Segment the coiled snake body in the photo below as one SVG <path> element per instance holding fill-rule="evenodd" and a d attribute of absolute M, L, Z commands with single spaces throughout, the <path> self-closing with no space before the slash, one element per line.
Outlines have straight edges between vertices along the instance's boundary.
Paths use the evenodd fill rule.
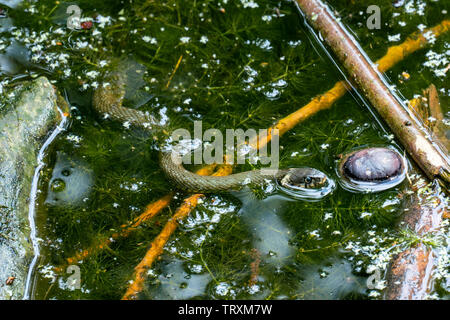
<path fill-rule="evenodd" d="M 326 183 L 327 179 L 326 175 L 316 169 L 310 168 L 299 168 L 281 169 L 270 175 L 260 170 L 255 170 L 232 174 L 228 176 L 221 177 L 217 176 L 202 176 L 189 171 L 184 168 L 180 162 L 175 161 L 172 152 L 161 152 L 160 161 L 161 167 L 165 173 L 180 189 L 191 192 L 206 193 L 220 192 L 225 191 L 239 189 L 248 184 L 260 184 L 267 180 L 276 180 L 283 186 L 288 188 L 292 186 L 303 188 L 317 188 L 322 186 Z M 95 91 L 93 97 L 93 106 L 95 110 L 106 117 L 110 117 L 116 120 L 149 129 L 162 129 L 156 119 L 147 113 L 137 110 L 123 107 L 122 103 L 125 95 L 126 81 L 125 75 L 121 73 L 114 73 L 104 85 L 100 85 Z"/>

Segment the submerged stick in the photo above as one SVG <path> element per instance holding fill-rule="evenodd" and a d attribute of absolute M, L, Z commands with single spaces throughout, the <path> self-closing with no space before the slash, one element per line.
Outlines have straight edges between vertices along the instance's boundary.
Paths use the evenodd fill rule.
<path fill-rule="evenodd" d="M 388 125 L 395 135 L 400 141 L 413 159 L 431 180 L 437 179 L 447 192 L 450 184 L 450 162 L 447 155 L 435 144 L 427 138 L 422 126 L 418 123 L 417 119 L 412 117 L 389 89 L 381 74 L 375 70 L 372 63 L 353 38 L 336 19 L 330 9 L 321 0 L 297 0 L 298 5 L 312 26 L 321 34 L 325 41 L 329 45 L 351 77 Z M 387 64 L 389 62 L 381 61 Z"/>
<path fill-rule="evenodd" d="M 311 116 L 322 110 L 328 109 L 339 99 L 344 96 L 349 88 L 344 81 L 339 81 L 328 91 L 316 97 L 308 104 L 280 120 L 272 127 L 269 130 L 266 141 L 258 142 L 263 145 L 270 142 L 272 129 L 277 129 L 280 136 Z M 411 35 L 402 43 L 388 48 L 387 53 L 381 58 L 375 62 L 380 72 L 385 72 L 411 54 L 427 45 L 428 41 L 422 34 L 430 32 L 437 37 L 449 31 L 450 29 L 450 20 L 444 20 L 438 26 L 424 30 L 423 33 L 415 33 Z"/>
<path fill-rule="evenodd" d="M 165 245 L 170 237 L 176 229 L 180 220 L 182 220 L 189 215 L 189 214 L 196 206 L 200 198 L 205 196 L 202 194 L 195 194 L 185 199 L 183 203 L 177 210 L 171 219 L 166 224 L 161 232 L 153 241 L 145 256 L 135 268 L 135 272 L 134 279 L 128 288 L 122 299 L 123 300 L 127 300 L 136 299 L 137 294 L 142 291 L 144 283 L 145 282 L 148 269 L 152 266 L 154 262 L 161 254 Z M 225 176 L 232 173 L 232 167 L 229 165 L 224 165 L 217 172 L 212 175 L 216 176 Z"/>
<path fill-rule="evenodd" d="M 96 244 L 90 247 L 79 252 L 66 260 L 69 265 L 76 263 L 86 258 L 92 254 L 106 248 L 114 241 L 120 238 L 127 237 L 130 233 L 134 231 L 144 222 L 149 220 L 153 217 L 163 209 L 169 205 L 173 197 L 173 193 L 170 193 L 158 200 L 148 205 L 142 214 L 129 223 L 121 226 L 119 231 L 114 233 L 109 237 L 101 240 Z M 60 267 L 55 270 L 59 271 L 63 269 Z"/>
<path fill-rule="evenodd" d="M 168 89 L 172 80 L 180 65 L 183 58 L 183 55 L 181 55 L 178 60 L 174 69 L 170 76 L 165 88 Z"/>
<path fill-rule="evenodd" d="M 423 300 L 427 298 L 433 287 L 432 276 L 436 269 L 436 258 L 432 248 L 421 242 L 394 256 L 388 269 L 386 277 L 388 285 L 383 298 L 390 300 Z M 420 239 L 433 236 L 439 229 L 442 219 L 447 217 L 446 202 L 436 183 L 430 191 L 418 175 L 420 180 L 412 185 L 413 193 L 409 198 L 401 224 L 411 231 Z M 424 92 L 424 97 L 410 100 L 409 107 L 416 111 L 418 115 L 426 125 L 430 133 L 434 133 L 440 141 L 448 148 L 448 139 L 440 132 L 439 123 L 443 118 L 436 87 L 432 83 Z M 435 118 L 430 122 L 429 117 Z"/>
<path fill-rule="evenodd" d="M 436 268 L 436 258 L 431 247 L 422 241 L 410 247 L 395 255 L 388 269 L 386 277 L 388 285 L 383 298 L 390 300 L 425 300 L 432 289 L 433 285 L 433 274 Z M 413 186 L 414 192 L 406 205 L 407 206 L 406 213 L 402 220 L 407 229 L 412 231 L 414 235 L 420 239 L 430 237 L 439 230 L 443 215 L 446 211 L 446 202 L 442 197 L 443 195 L 437 183 L 432 191 L 428 191 L 426 184 L 421 186 L 417 183 Z"/>
<path fill-rule="evenodd" d="M 68 264 L 74 264 L 86 258 L 94 253 L 104 249 L 117 239 L 127 237 L 130 233 L 134 231 L 143 223 L 149 220 L 170 204 L 174 196 L 174 192 L 172 192 L 154 202 L 149 204 L 145 209 L 144 212 L 132 221 L 121 226 L 119 231 L 114 233 L 109 237 L 101 240 L 96 244 L 79 252 L 73 256 L 66 259 Z M 216 166 L 215 164 L 211 164 L 199 169 L 196 173 L 200 175 L 209 175 L 213 173 Z M 55 271 L 59 272 L 64 269 L 61 267 L 55 267 Z"/>
<path fill-rule="evenodd" d="M 450 140 L 447 138 L 446 133 L 447 129 L 443 121 L 444 117 L 440 103 L 437 89 L 432 83 L 428 88 L 422 91 L 424 95 L 413 98 L 409 101 L 408 106 L 422 121 L 429 133 L 437 143 L 440 143 L 442 147 L 447 153 L 450 148 Z"/>

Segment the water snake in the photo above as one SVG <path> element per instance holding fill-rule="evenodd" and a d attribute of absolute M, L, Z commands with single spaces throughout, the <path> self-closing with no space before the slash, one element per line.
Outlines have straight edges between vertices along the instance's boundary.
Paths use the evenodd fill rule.
<path fill-rule="evenodd" d="M 161 152 L 160 159 L 160 164 L 162 169 L 165 173 L 180 189 L 191 192 L 205 193 L 209 193 L 240 189 L 247 184 L 260 184 L 267 180 L 275 180 L 282 186 L 286 188 L 294 187 L 295 188 L 313 189 L 320 188 L 326 184 L 328 180 L 327 176 L 318 170 L 311 168 L 293 168 L 276 170 L 275 174 L 269 175 L 261 170 L 254 170 L 232 174 L 228 176 L 221 177 L 217 176 L 202 176 L 189 171 L 184 168 L 180 161 L 176 161 L 177 157 L 173 157 L 173 152 Z M 108 82 L 105 82 L 94 91 L 92 104 L 95 110 L 106 118 L 110 117 L 121 122 L 142 127 L 151 130 L 159 130 L 163 129 L 155 118 L 148 113 L 122 106 L 126 90 L 126 74 L 119 72 L 113 72 L 107 78 Z"/>

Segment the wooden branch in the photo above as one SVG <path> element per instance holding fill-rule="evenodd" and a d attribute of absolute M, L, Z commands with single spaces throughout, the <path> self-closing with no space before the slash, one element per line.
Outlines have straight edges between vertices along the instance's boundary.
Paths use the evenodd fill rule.
<path fill-rule="evenodd" d="M 320 32 L 325 41 L 331 48 L 350 76 L 388 125 L 410 155 L 430 179 L 437 179 L 447 193 L 450 182 L 450 162 L 447 155 L 425 135 L 423 128 L 417 120 L 408 113 L 406 108 L 388 88 L 385 81 L 380 73 L 372 67 L 372 63 L 353 38 L 336 19 L 330 9 L 321 0 L 297 0 L 298 5 L 316 31 Z"/>
<path fill-rule="evenodd" d="M 446 127 L 443 121 L 444 117 L 440 103 L 437 89 L 432 83 L 427 89 L 423 91 L 424 94 L 427 100 L 430 115 L 432 119 L 426 118 L 432 125 L 431 131 L 443 146 L 448 155 L 450 148 L 450 141 L 446 135 Z"/>
<path fill-rule="evenodd" d="M 387 287 L 383 298 L 390 300 L 425 300 L 433 287 L 433 274 L 436 268 L 436 261 L 433 250 L 422 242 L 420 242 L 415 245 L 407 248 L 393 257 L 386 275 Z M 419 239 L 423 239 L 439 230 L 440 225 L 446 211 L 446 201 L 442 199 L 443 195 L 440 191 L 438 186 L 431 192 L 419 192 L 420 188 L 426 187 L 426 182 L 419 186 L 417 181 L 412 187 L 414 192 L 409 198 L 406 204 L 405 214 L 402 220 L 403 226 L 412 231 Z M 417 175 L 419 182 L 422 175 Z"/>
<path fill-rule="evenodd" d="M 195 194 L 185 199 L 183 203 L 177 210 L 171 219 L 166 224 L 161 232 L 153 241 L 150 246 L 150 247 L 145 256 L 135 268 L 134 278 L 121 300 L 132 300 L 137 298 L 137 294 L 142 291 L 147 275 L 147 271 L 161 254 L 165 245 L 170 237 L 176 229 L 178 225 L 178 221 L 182 220 L 187 217 L 196 206 L 200 198 L 205 196 L 202 194 Z M 217 172 L 212 175 L 217 176 L 225 176 L 232 173 L 232 167 L 229 165 L 223 165 Z"/>
<path fill-rule="evenodd" d="M 436 258 L 432 249 L 423 243 L 418 244 L 406 249 L 393 257 L 386 275 L 387 287 L 384 297 L 389 300 L 425 300 L 433 287 L 432 275 L 436 269 Z M 442 220 L 448 213 L 446 207 L 446 202 L 439 190 L 433 190 L 433 192 L 418 192 L 427 184 L 420 186 L 416 180 L 412 187 L 413 192 L 408 200 L 401 224 L 408 229 L 413 231 L 418 237 L 423 238 L 430 236 L 439 229 Z M 443 119 L 436 87 L 432 84 L 423 92 L 425 97 L 413 98 L 408 105 L 415 110 L 420 118 L 427 126 L 430 132 L 435 134 L 444 145 L 448 145 L 448 139 L 440 134 L 439 128 Z M 437 120 L 429 121 L 430 116 Z M 420 181 L 421 175 L 415 178 Z"/>
<path fill-rule="evenodd" d="M 336 101 L 346 94 L 348 88 L 344 81 L 339 81 L 330 89 L 326 92 L 314 98 L 306 105 L 300 108 L 279 121 L 273 126 L 269 128 L 269 133 L 265 139 L 261 139 L 251 142 L 250 145 L 257 149 L 269 143 L 271 139 L 271 133 L 274 129 L 278 130 L 280 136 L 287 132 L 303 121 L 314 115 L 320 111 L 331 108 Z M 409 55 L 422 48 L 428 43 L 426 38 L 416 33 L 411 35 L 401 44 L 388 48 L 386 55 L 377 61 L 379 71 L 386 71 L 400 61 Z M 143 214 L 135 219 L 142 222 L 146 221 L 155 215 L 161 210 L 168 206 L 173 195 L 169 194 L 154 202 L 148 205 Z M 110 239 L 105 239 L 98 244 L 82 251 L 74 256 L 67 259 L 70 265 L 86 258 L 91 254 L 107 247 L 110 243 Z M 450 22 L 445 19 L 442 23 L 432 28 L 424 30 L 424 33 L 431 32 L 437 36 L 441 35 L 449 30 L 450 26 Z M 214 167 L 206 166 L 196 173 L 203 175 L 207 175 L 211 174 Z M 129 229 L 123 229 L 125 225 L 120 232 L 113 235 L 113 239 L 118 234 L 122 237 L 128 235 L 133 230 Z M 136 221 L 134 221 L 129 224 L 134 225 Z M 414 99 L 410 102 L 412 103 L 417 99 Z"/>
<path fill-rule="evenodd" d="M 381 75 L 371 67 L 371 62 L 342 25 L 338 23 L 329 9 L 319 0 L 296 0 L 308 20 L 319 32 L 334 52 L 352 78 L 382 117 L 416 162 L 431 180 L 437 179 L 447 193 L 449 182 L 449 165 L 448 154 L 437 146 L 434 142 L 427 139 L 426 132 L 422 126 L 389 90 Z M 385 299 L 424 299 L 432 287 L 432 271 L 435 266 L 432 250 L 421 242 L 415 246 L 406 249 L 395 257 L 391 264 L 387 275 L 388 287 L 385 295 Z M 423 199 L 417 193 L 412 196 L 413 201 L 403 219 L 409 229 L 413 230 L 418 236 L 422 237 L 438 229 L 444 212 L 443 201 L 436 208 L 436 201 L 427 201 L 430 197 Z M 382 59 L 380 65 L 382 70 L 392 62 L 386 59 Z M 438 199 L 442 196 L 437 185 L 432 199 Z M 414 41 L 420 45 L 420 37 Z M 398 46 L 395 51 L 404 52 Z M 410 49 L 406 46 L 405 53 Z M 436 110 L 430 111 L 436 113 Z"/>
<path fill-rule="evenodd" d="M 434 136 L 432 137 L 436 142 L 441 144 L 441 148 L 448 154 L 448 150 L 450 150 L 450 141 L 446 135 L 446 125 L 443 123 L 444 117 L 440 104 L 437 88 L 432 83 L 428 88 L 422 91 L 423 95 L 412 99 L 409 101 L 408 106 L 421 121 L 427 129 L 429 134 Z"/>
<path fill-rule="evenodd" d="M 269 133 L 265 141 L 259 141 L 261 147 L 270 142 L 272 129 L 277 129 L 280 136 L 311 116 L 322 110 L 328 109 L 348 91 L 348 85 L 343 81 L 339 81 L 328 91 L 314 98 L 306 105 L 282 119 L 269 129 Z M 422 33 L 414 33 L 407 38 L 403 43 L 388 48 L 387 53 L 375 63 L 377 65 L 380 72 L 385 72 L 411 54 L 424 47 L 428 44 L 428 40 L 424 37 Z M 424 30 L 423 33 L 432 32 L 436 37 L 450 31 L 450 21 L 445 20 L 435 27 Z M 258 148 L 255 140 L 251 145 L 255 148 Z"/>
<path fill-rule="evenodd" d="M 154 202 L 147 205 L 143 213 L 130 222 L 121 226 L 119 231 L 114 233 L 109 237 L 101 240 L 96 244 L 75 254 L 74 256 L 67 258 L 67 264 L 74 264 L 86 258 L 92 254 L 106 248 L 115 240 L 126 237 L 132 232 L 136 230 L 141 224 L 149 220 L 170 204 L 175 194 L 172 192 Z M 200 175 L 209 175 L 213 173 L 216 166 L 215 164 L 211 164 L 199 169 L 196 173 Z M 60 272 L 65 269 L 64 266 L 54 267 L 54 271 Z"/>
<path fill-rule="evenodd" d="M 316 97 L 310 102 L 296 111 L 282 119 L 269 129 L 269 133 L 274 129 L 279 130 L 279 135 L 281 136 L 301 122 L 320 111 L 330 108 L 334 103 L 346 93 L 348 89 L 344 81 L 339 81 L 328 91 Z M 165 235 L 171 235 L 175 230 L 177 224 L 171 222 L 168 228 L 165 227 L 159 236 L 152 243 L 151 249 L 153 253 L 147 253 L 146 257 L 141 262 L 136 268 L 134 284 L 129 287 L 123 299 L 132 299 L 142 288 L 146 276 L 142 277 L 142 271 L 149 268 L 159 255 L 168 239 Z M 419 34 L 413 34 L 401 44 L 389 48 L 386 55 L 377 61 L 378 69 L 384 72 L 409 55 L 423 47 L 428 43 L 426 38 Z M 145 212 L 128 225 L 121 226 L 122 230 L 112 236 L 115 239 L 127 235 L 137 227 L 141 223 L 148 220 L 159 212 L 169 204 L 172 198 L 172 194 L 168 194 L 155 202 L 148 205 Z M 105 248 L 110 244 L 110 240 L 106 239 L 98 244 L 79 253 L 73 257 L 67 259 L 70 265 L 84 259 L 94 252 Z M 430 31 L 437 36 L 441 35 L 449 30 L 450 22 L 446 20 L 440 24 L 430 29 L 425 30 L 424 32 Z M 180 211 L 186 214 L 180 215 L 177 220 L 184 219 L 194 207 L 192 197 L 185 200 L 192 204 L 186 212 L 184 203 L 176 212 Z M 269 134 L 265 140 L 260 142 L 259 147 L 255 142 L 251 145 L 256 148 L 261 147 L 265 144 L 269 143 L 271 139 L 271 135 Z M 152 259 L 148 258 L 149 254 Z M 55 268 L 58 270 L 63 268 Z"/>

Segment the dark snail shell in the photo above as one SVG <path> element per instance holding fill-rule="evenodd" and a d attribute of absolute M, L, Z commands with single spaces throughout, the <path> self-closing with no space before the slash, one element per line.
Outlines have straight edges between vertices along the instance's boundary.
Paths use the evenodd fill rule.
<path fill-rule="evenodd" d="M 339 165 L 339 174 L 343 183 L 344 188 L 357 191 L 379 191 L 388 189 L 400 183 L 404 178 L 406 173 L 405 166 L 405 162 L 402 156 L 394 150 L 387 148 L 373 147 L 355 151 L 343 157 Z"/>

